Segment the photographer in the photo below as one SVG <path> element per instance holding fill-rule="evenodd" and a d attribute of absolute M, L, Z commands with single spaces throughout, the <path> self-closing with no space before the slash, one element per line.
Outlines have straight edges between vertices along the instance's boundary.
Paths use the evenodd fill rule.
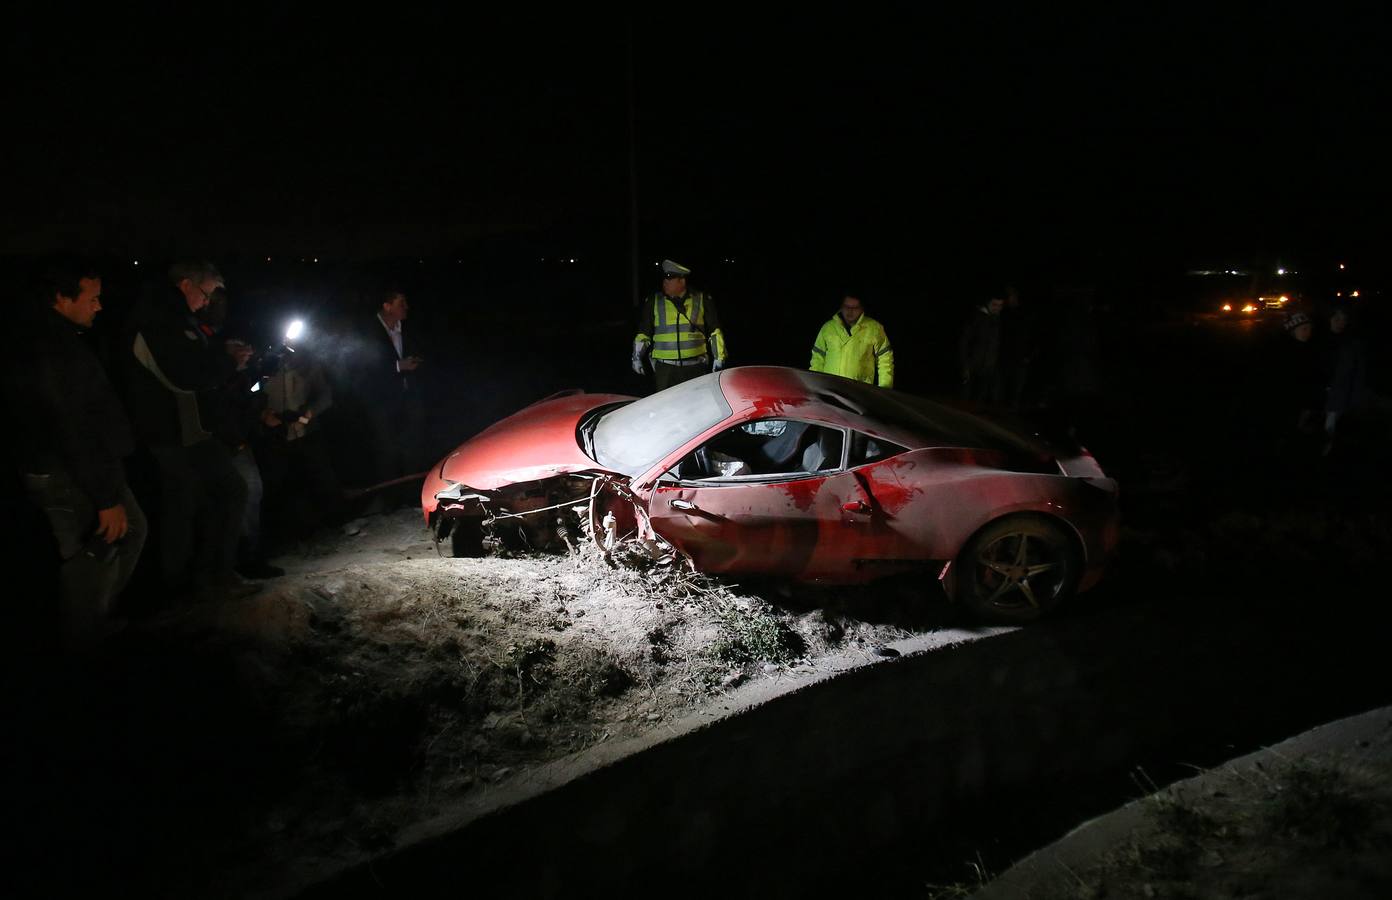
<path fill-rule="evenodd" d="M 264 491 L 258 455 L 253 452 L 250 437 L 256 429 L 262 406 L 252 389 L 256 382 L 255 369 L 250 365 L 254 357 L 253 346 L 240 338 L 220 338 L 225 328 L 228 310 L 226 290 L 220 288 L 214 291 L 207 306 L 198 312 L 201 331 L 215 344 L 219 339 L 232 365 L 220 388 L 199 397 L 201 415 L 216 439 L 222 442 L 232 454 L 232 464 L 247 485 L 247 500 L 238 537 L 235 572 L 248 579 L 264 579 L 284 575 L 284 570 L 270 564 L 264 555 L 261 543 L 262 506 Z"/>
<path fill-rule="evenodd" d="M 235 360 L 212 342 L 199 314 L 226 282 L 211 263 L 195 261 L 171 265 L 165 285 L 154 287 L 137 305 L 126 326 L 128 410 L 138 439 L 149 448 L 158 466 L 161 480 L 160 557 L 166 588 L 173 602 L 221 601 L 247 596 L 261 589 L 244 581 L 234 570 L 240 533 L 248 497 L 248 485 L 234 463 L 232 450 L 212 433 L 210 394 L 223 391 L 235 369 Z"/>
<path fill-rule="evenodd" d="M 321 434 L 321 418 L 333 405 L 333 394 L 327 374 L 314 355 L 311 336 L 301 320 L 294 320 L 287 327 L 282 344 L 269 348 L 260 361 L 258 394 L 264 406 L 257 444 L 258 456 L 267 485 L 271 515 L 267 518 L 282 525 L 299 537 L 326 519 L 338 516 L 343 494 Z"/>

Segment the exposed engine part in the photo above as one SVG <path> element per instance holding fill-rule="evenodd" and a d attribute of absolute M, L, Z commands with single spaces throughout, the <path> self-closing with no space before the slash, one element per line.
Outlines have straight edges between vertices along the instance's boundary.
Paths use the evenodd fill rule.
<path fill-rule="evenodd" d="M 431 522 L 437 552 L 450 556 L 479 556 L 492 544 L 514 550 L 541 549 L 559 551 L 576 549 L 575 538 L 581 531 L 592 490 L 593 477 L 566 476 L 516 489 L 481 493 L 459 485 L 438 495 L 441 501 Z"/>
<path fill-rule="evenodd" d="M 617 543 L 617 528 L 616 524 L 617 520 L 612 510 L 608 510 L 605 514 L 602 521 L 603 529 L 603 548 L 606 553 L 612 551 Z"/>
<path fill-rule="evenodd" d="M 578 540 L 592 538 L 608 555 L 627 542 L 657 560 L 673 555 L 673 548 L 655 534 L 625 482 L 606 475 L 569 475 L 509 490 L 480 493 L 459 484 L 437 495 L 441 501 L 430 523 L 437 554 L 456 557 L 480 556 L 494 549 L 567 551 L 578 552 Z"/>

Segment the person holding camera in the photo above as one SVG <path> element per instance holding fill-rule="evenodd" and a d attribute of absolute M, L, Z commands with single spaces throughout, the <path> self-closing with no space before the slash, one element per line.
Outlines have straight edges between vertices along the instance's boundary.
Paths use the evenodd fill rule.
<path fill-rule="evenodd" d="M 236 358 L 212 340 L 199 313 L 226 284 L 219 271 L 208 262 L 179 262 L 170 267 L 166 284 L 151 291 L 135 309 L 128 324 L 130 350 L 128 384 L 129 410 L 138 437 L 150 450 L 160 471 L 162 505 L 159 519 L 161 562 L 166 588 L 176 601 L 222 601 L 248 596 L 261 588 L 245 581 L 234 569 L 249 489 L 234 460 L 234 450 L 212 433 L 218 426 L 218 397 L 236 370 Z"/>
<path fill-rule="evenodd" d="M 296 319 L 287 330 L 284 343 L 267 351 L 260 361 L 258 394 L 264 404 L 255 445 L 267 488 L 267 520 L 299 537 L 341 511 L 342 491 L 321 432 L 322 416 L 333 407 L 334 396 L 328 375 L 314 353 L 315 338 L 304 330 L 304 323 Z"/>
<path fill-rule="evenodd" d="M 106 373 L 86 336 L 101 308 L 102 279 L 93 269 L 71 261 L 55 265 L 45 276 L 42 309 L 27 339 L 19 342 L 5 379 L 16 428 L 18 458 L 27 492 L 47 518 L 59 550 L 59 609 L 64 647 L 73 652 L 87 649 L 118 628 L 112 613 L 114 601 L 129 580 L 143 549 L 147 531 L 145 515 L 127 485 L 123 460 L 135 449 L 130 424 Z"/>

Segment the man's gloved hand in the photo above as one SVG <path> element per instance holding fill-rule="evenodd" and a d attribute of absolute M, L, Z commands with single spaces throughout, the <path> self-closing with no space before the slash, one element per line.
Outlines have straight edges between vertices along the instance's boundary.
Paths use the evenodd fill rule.
<path fill-rule="evenodd" d="M 647 342 L 639 340 L 635 340 L 633 345 L 632 366 L 634 372 L 640 376 L 646 374 L 646 362 L 645 358 L 649 346 Z"/>
<path fill-rule="evenodd" d="M 726 360 L 722 358 L 713 360 L 712 371 L 717 372 L 721 371 L 727 364 Z"/>

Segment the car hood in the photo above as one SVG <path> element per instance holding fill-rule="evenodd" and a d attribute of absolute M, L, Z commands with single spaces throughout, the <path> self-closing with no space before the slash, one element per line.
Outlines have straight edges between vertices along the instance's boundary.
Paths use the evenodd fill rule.
<path fill-rule="evenodd" d="M 540 401 L 496 423 L 458 447 L 441 462 L 439 476 L 443 481 L 463 484 L 478 490 L 496 490 L 507 486 L 579 471 L 609 471 L 584 454 L 578 442 L 577 425 L 585 415 L 598 407 L 636 399 L 625 395 L 574 393 Z"/>

